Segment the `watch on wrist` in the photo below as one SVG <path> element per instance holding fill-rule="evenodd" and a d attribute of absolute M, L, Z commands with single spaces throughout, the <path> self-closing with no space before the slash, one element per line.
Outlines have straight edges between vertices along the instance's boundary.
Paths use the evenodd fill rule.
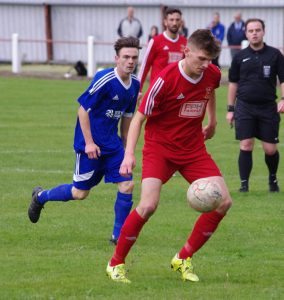
<path fill-rule="evenodd" d="M 235 109 L 234 105 L 227 105 L 227 111 L 230 112 L 234 112 Z"/>

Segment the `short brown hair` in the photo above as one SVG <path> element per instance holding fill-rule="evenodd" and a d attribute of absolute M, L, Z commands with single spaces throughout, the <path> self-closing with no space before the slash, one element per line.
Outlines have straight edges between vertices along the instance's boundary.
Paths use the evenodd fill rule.
<path fill-rule="evenodd" d="M 263 31 L 265 30 L 265 25 L 264 21 L 258 18 L 252 18 L 248 19 L 245 23 L 245 32 L 247 29 L 247 25 L 252 22 L 257 22 L 261 23 Z"/>
<path fill-rule="evenodd" d="M 182 17 L 182 13 L 180 9 L 173 7 L 165 7 L 164 16 L 166 17 L 171 14 L 177 13 L 181 15 Z"/>
<path fill-rule="evenodd" d="M 123 48 L 137 48 L 138 50 L 141 49 L 139 39 L 131 36 L 129 37 L 122 37 L 117 40 L 114 45 L 114 49 L 117 55 L 119 55 L 120 50 Z"/>
<path fill-rule="evenodd" d="M 192 33 L 188 40 L 189 45 L 191 44 L 197 47 L 198 49 L 203 50 L 207 53 L 210 57 L 215 58 L 220 54 L 221 48 L 220 43 L 213 35 L 209 29 L 198 29 Z"/>

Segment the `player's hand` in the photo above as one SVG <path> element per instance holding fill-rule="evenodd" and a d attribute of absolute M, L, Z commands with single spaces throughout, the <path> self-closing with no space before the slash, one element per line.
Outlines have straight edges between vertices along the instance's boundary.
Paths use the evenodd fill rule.
<path fill-rule="evenodd" d="M 211 125 L 206 125 L 208 126 L 203 127 L 203 130 L 204 140 L 210 139 L 214 136 L 215 132 L 216 124 L 215 126 Z"/>
<path fill-rule="evenodd" d="M 90 143 L 92 144 L 86 144 L 85 149 L 85 153 L 87 154 L 89 159 L 98 159 L 101 154 L 101 151 L 99 146 L 94 143 Z"/>
<path fill-rule="evenodd" d="M 284 113 L 284 100 L 280 100 L 278 103 L 278 112 L 280 113 Z"/>
<path fill-rule="evenodd" d="M 121 164 L 119 172 L 121 176 L 128 177 L 130 177 L 132 174 L 132 172 L 136 165 L 136 161 L 134 155 L 128 154 L 126 152 L 123 160 Z"/>
<path fill-rule="evenodd" d="M 227 122 L 230 124 L 231 128 L 235 127 L 234 126 L 234 112 L 227 112 L 226 117 Z"/>

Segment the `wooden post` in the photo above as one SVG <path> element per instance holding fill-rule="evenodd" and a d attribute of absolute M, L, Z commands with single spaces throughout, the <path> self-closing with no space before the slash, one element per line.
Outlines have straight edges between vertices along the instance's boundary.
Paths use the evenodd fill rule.
<path fill-rule="evenodd" d="M 45 18 L 45 25 L 46 41 L 47 57 L 47 61 L 52 61 L 53 59 L 53 50 L 52 33 L 52 29 L 51 10 L 51 5 L 44 4 Z"/>
<path fill-rule="evenodd" d="M 162 32 L 166 30 L 166 28 L 164 22 L 165 16 L 165 12 L 168 7 L 169 6 L 160 5 L 161 19 L 161 24 Z"/>

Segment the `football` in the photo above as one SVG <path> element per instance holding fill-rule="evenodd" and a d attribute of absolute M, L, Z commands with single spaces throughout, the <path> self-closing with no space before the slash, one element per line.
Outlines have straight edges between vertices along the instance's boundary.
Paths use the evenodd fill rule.
<path fill-rule="evenodd" d="M 187 192 L 187 197 L 189 205 L 194 209 L 199 212 L 209 212 L 214 210 L 218 207 L 222 200 L 222 195 L 221 188 L 217 182 L 213 180 L 209 180 L 208 178 L 202 178 L 192 182 Z"/>

